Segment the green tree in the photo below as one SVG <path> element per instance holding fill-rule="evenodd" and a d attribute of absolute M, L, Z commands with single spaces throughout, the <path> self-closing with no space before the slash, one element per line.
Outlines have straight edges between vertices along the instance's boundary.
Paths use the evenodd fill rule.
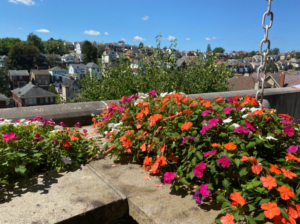
<path fill-rule="evenodd" d="M 124 44 L 126 43 L 122 40 L 118 41 L 118 43 L 120 43 Z"/>
<path fill-rule="evenodd" d="M 252 57 L 257 54 L 256 53 L 254 50 L 250 52 L 249 56 Z"/>
<path fill-rule="evenodd" d="M 43 44 L 44 48 L 44 52 L 48 54 L 57 54 L 61 55 L 66 54 L 70 51 L 69 50 L 67 46 L 64 46 L 64 42 L 61 39 L 57 40 L 53 40 L 49 39 L 48 41 L 44 41 Z"/>
<path fill-rule="evenodd" d="M 213 52 L 214 53 L 224 53 L 225 51 L 225 49 L 221 47 L 218 47 L 214 49 Z"/>
<path fill-rule="evenodd" d="M 52 85 L 51 85 L 48 90 L 48 91 L 52 93 L 57 94 L 57 92 L 54 86 Z"/>
<path fill-rule="evenodd" d="M 88 41 L 84 41 L 82 49 L 82 55 L 83 53 L 85 57 L 84 58 L 84 64 L 86 64 L 90 62 L 97 62 L 97 48 L 94 46 Z"/>
<path fill-rule="evenodd" d="M 44 49 L 43 43 L 41 39 L 41 38 L 36 35 L 32 33 L 30 33 L 27 37 L 27 44 L 35 46 L 39 49 L 40 52 L 45 52 Z"/>
<path fill-rule="evenodd" d="M 208 53 L 212 51 L 211 45 L 209 44 L 208 44 L 206 53 L 207 52 Z"/>
<path fill-rule="evenodd" d="M 8 53 L 10 49 L 14 44 L 19 43 L 22 41 L 18 38 L 3 38 L 1 39 L 0 40 L 0 55 L 8 55 Z"/>
<path fill-rule="evenodd" d="M 30 45 L 21 43 L 17 43 L 12 47 L 11 48 L 8 54 L 8 57 L 6 61 L 6 65 L 8 69 L 25 69 L 29 70 L 33 67 L 34 61 L 34 59 L 39 60 L 37 61 L 41 60 L 39 56 L 40 56 L 40 52 L 38 48 L 35 46 Z"/>
<path fill-rule="evenodd" d="M 195 56 L 193 52 L 189 51 L 188 54 L 188 56 Z"/>
<path fill-rule="evenodd" d="M 8 75 L 7 74 L 4 70 L 0 69 L 0 81 L 1 79 L 0 86 L 0 93 L 1 93 L 7 96 L 8 97 L 12 96 L 11 95 L 10 89 L 9 88 L 10 84 L 10 80 Z"/>
<path fill-rule="evenodd" d="M 280 53 L 280 49 L 278 48 L 274 48 L 270 50 L 270 54 L 273 55 L 278 55 Z"/>
<path fill-rule="evenodd" d="M 269 73 L 274 73 L 278 72 L 278 68 L 275 63 L 276 62 L 271 62 L 267 64 L 266 68 L 266 72 Z"/>
<path fill-rule="evenodd" d="M 140 50 L 142 48 L 144 48 L 144 44 L 141 42 L 140 42 L 139 46 Z"/>
<path fill-rule="evenodd" d="M 105 50 L 105 45 L 101 45 L 103 44 L 97 46 L 97 54 L 98 58 L 102 58 L 102 55 Z"/>

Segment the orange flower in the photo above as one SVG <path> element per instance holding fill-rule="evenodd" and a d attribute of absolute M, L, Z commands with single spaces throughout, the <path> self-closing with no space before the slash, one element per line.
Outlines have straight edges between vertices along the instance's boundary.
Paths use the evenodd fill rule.
<path fill-rule="evenodd" d="M 151 149 L 156 142 L 154 142 L 156 141 L 152 139 L 152 142 L 149 146 L 148 144 L 149 151 L 148 149 L 148 154 L 151 150 Z"/>
<path fill-rule="evenodd" d="M 143 168 L 146 170 L 144 171 L 148 171 L 150 167 L 149 166 L 150 162 L 152 161 L 152 157 L 150 157 L 146 156 L 144 160 L 144 161 L 143 165 L 144 163 Z"/>
<path fill-rule="evenodd" d="M 160 114 L 156 114 L 154 115 L 149 118 L 148 117 L 148 121 L 150 121 L 150 125 L 151 127 L 155 125 L 158 120 L 162 118 L 162 115 Z"/>
<path fill-rule="evenodd" d="M 174 156 L 176 154 L 172 152 L 171 151 L 170 156 L 168 159 L 173 161 L 177 163 L 178 163 L 179 160 L 180 159 Z"/>
<path fill-rule="evenodd" d="M 259 160 L 255 159 L 250 162 L 253 164 L 252 169 L 253 173 L 257 174 L 257 175 L 263 170 L 262 166 L 260 166 L 258 161 Z"/>
<path fill-rule="evenodd" d="M 160 150 L 163 154 L 164 152 L 166 147 L 165 142 L 163 146 L 160 146 Z"/>
<path fill-rule="evenodd" d="M 197 102 L 194 102 L 190 104 L 189 107 L 193 107 L 193 106 L 197 105 Z"/>
<path fill-rule="evenodd" d="M 234 220 L 234 216 L 232 214 L 228 214 L 227 212 L 226 216 L 221 217 L 220 221 L 221 221 L 222 224 L 235 224 Z"/>
<path fill-rule="evenodd" d="M 156 162 L 161 166 L 165 166 L 163 165 L 167 164 L 166 157 L 165 156 L 161 156 L 157 155 L 157 159 Z"/>
<path fill-rule="evenodd" d="M 155 134 L 163 127 L 162 126 L 158 127 L 159 128 L 155 131 L 154 135 Z"/>
<path fill-rule="evenodd" d="M 64 141 L 63 147 L 66 147 L 67 148 L 71 146 L 72 145 L 70 141 L 69 140 L 65 140 L 65 143 Z"/>
<path fill-rule="evenodd" d="M 286 169 L 282 167 L 281 170 L 283 173 L 283 175 L 290 179 L 294 179 L 292 178 L 297 177 L 297 175 L 289 170 L 286 170 Z"/>
<path fill-rule="evenodd" d="M 243 157 L 239 160 L 242 161 L 246 161 L 251 160 L 251 161 L 255 159 L 255 157 L 253 157 L 241 156 Z"/>
<path fill-rule="evenodd" d="M 237 146 L 232 142 L 226 144 L 225 143 L 224 148 L 228 150 L 233 150 L 237 148 Z"/>
<path fill-rule="evenodd" d="M 156 161 L 155 163 L 151 163 L 150 166 L 151 166 L 151 170 L 150 171 L 154 174 L 160 173 L 159 172 L 158 164 L 159 165 Z"/>
<path fill-rule="evenodd" d="M 77 137 L 71 136 L 70 138 L 72 141 L 79 140 L 79 138 Z"/>
<path fill-rule="evenodd" d="M 276 164 L 274 165 L 271 164 L 270 167 L 270 171 L 276 174 L 281 174 L 282 173 L 279 168 Z"/>
<path fill-rule="evenodd" d="M 295 220 L 291 220 L 289 221 L 284 218 L 281 216 L 276 216 L 272 219 L 274 220 L 274 224 L 296 224 L 296 221 Z"/>
<path fill-rule="evenodd" d="M 281 194 L 280 194 L 282 199 L 285 200 L 289 200 L 292 196 L 292 199 L 295 195 L 294 191 L 293 193 L 290 187 L 289 189 L 286 185 L 284 185 L 282 186 L 277 189 Z"/>
<path fill-rule="evenodd" d="M 185 122 L 181 127 L 181 129 L 182 131 L 187 130 L 193 125 L 191 122 Z"/>
<path fill-rule="evenodd" d="M 230 196 L 231 200 L 235 201 L 242 206 L 247 203 L 245 199 L 241 196 L 239 192 L 233 192 L 235 193 L 231 193 Z"/>
<path fill-rule="evenodd" d="M 147 131 L 144 131 L 138 138 L 138 139 L 143 138 L 141 137 L 147 134 Z"/>
<path fill-rule="evenodd" d="M 250 115 L 260 115 L 267 114 L 262 111 L 264 110 L 257 110 L 255 111 L 247 114 Z"/>
<path fill-rule="evenodd" d="M 192 111 L 189 109 L 187 109 L 183 111 L 183 114 L 187 114 L 188 115 L 192 114 Z"/>
<path fill-rule="evenodd" d="M 208 101 L 204 101 L 203 106 L 208 107 L 206 108 L 212 107 L 211 102 L 207 100 Z"/>
<path fill-rule="evenodd" d="M 292 206 L 292 205 L 288 203 L 288 207 L 289 206 L 287 210 L 286 210 L 288 214 L 290 220 L 291 222 L 291 218 L 293 219 L 297 219 L 299 217 L 298 214 L 297 210 L 296 210 L 295 206 Z"/>
<path fill-rule="evenodd" d="M 130 139 L 126 138 L 122 141 L 122 146 L 125 148 L 130 148 L 132 145 L 132 141 Z"/>
<path fill-rule="evenodd" d="M 244 98 L 244 102 L 240 105 L 241 107 L 247 104 L 253 103 L 251 104 L 257 105 L 257 103 L 256 99 L 251 96 L 251 94 L 250 94 L 245 97 Z"/>
<path fill-rule="evenodd" d="M 162 113 L 168 104 L 164 103 L 166 104 L 162 104 L 164 105 L 160 108 L 160 113 L 161 111 Z"/>
<path fill-rule="evenodd" d="M 294 160 L 298 162 L 300 162 L 300 158 L 298 158 L 295 156 L 289 153 L 288 153 L 286 157 L 284 158 L 287 159 Z"/>
<path fill-rule="evenodd" d="M 146 151 L 146 143 L 143 143 L 140 147 L 140 148 L 142 151 L 142 152 Z"/>
<path fill-rule="evenodd" d="M 212 98 L 217 100 L 214 101 L 216 102 L 220 102 L 223 103 L 223 98 L 220 96 L 216 96 Z"/>
<path fill-rule="evenodd" d="M 216 143 L 211 144 L 212 147 L 221 147 L 221 145 Z"/>
<path fill-rule="evenodd" d="M 269 175 L 265 177 L 261 177 L 260 179 L 263 183 L 263 186 L 270 190 L 274 187 L 276 187 L 277 186 L 276 179 Z"/>
<path fill-rule="evenodd" d="M 267 218 L 272 219 L 276 216 L 280 215 L 281 213 L 280 209 L 278 208 L 276 203 L 275 203 L 267 202 L 269 203 L 265 203 L 261 205 L 261 207 L 264 211 L 265 209 L 264 213 Z"/>
<path fill-rule="evenodd" d="M 148 102 L 139 102 L 140 103 L 136 106 L 139 108 L 140 107 L 147 107 L 151 104 Z"/>
<path fill-rule="evenodd" d="M 239 95 L 234 96 L 233 98 L 237 100 L 242 97 L 240 96 L 242 95 L 237 94 Z"/>
<path fill-rule="evenodd" d="M 112 148 L 110 148 L 103 153 L 108 153 L 109 152 L 113 149 L 116 144 L 114 144 L 110 147 Z"/>
<path fill-rule="evenodd" d="M 123 114 L 122 112 L 122 116 L 123 116 L 121 120 L 121 121 L 125 121 L 127 119 L 127 115 L 129 111 L 129 107 Z"/>

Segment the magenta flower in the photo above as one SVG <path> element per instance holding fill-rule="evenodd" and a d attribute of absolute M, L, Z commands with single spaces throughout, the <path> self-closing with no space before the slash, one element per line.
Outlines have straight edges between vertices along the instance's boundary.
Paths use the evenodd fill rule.
<path fill-rule="evenodd" d="M 202 184 L 200 187 L 200 193 L 203 197 L 207 197 L 210 193 L 210 191 L 206 188 L 208 188 L 208 184 Z"/>
<path fill-rule="evenodd" d="M 186 142 L 186 137 L 182 137 L 182 141 L 181 145 L 184 145 Z"/>
<path fill-rule="evenodd" d="M 212 155 L 216 154 L 217 150 L 212 150 L 214 151 L 211 151 L 204 153 L 204 157 L 209 157 L 207 156 Z"/>
<path fill-rule="evenodd" d="M 85 129 L 83 129 L 83 132 L 85 133 L 89 132 Z"/>
<path fill-rule="evenodd" d="M 229 97 L 227 101 L 226 102 L 226 103 L 230 103 L 237 102 L 237 100 L 231 97 Z"/>
<path fill-rule="evenodd" d="M 38 133 L 33 137 L 38 138 L 40 138 L 41 137 L 39 133 Z"/>
<path fill-rule="evenodd" d="M 232 110 L 232 108 L 229 108 L 225 107 L 224 110 L 224 114 L 230 114 Z"/>
<path fill-rule="evenodd" d="M 212 110 L 205 110 L 202 114 L 201 116 L 206 117 L 204 116 L 208 116 L 206 115 Z"/>
<path fill-rule="evenodd" d="M 67 127 L 62 121 L 61 123 L 60 121 L 59 126 L 66 127 Z"/>
<path fill-rule="evenodd" d="M 153 90 L 147 94 L 150 96 L 154 96 L 154 97 L 158 95 L 156 94 L 155 90 Z"/>
<path fill-rule="evenodd" d="M 163 182 L 164 186 L 166 183 L 171 183 L 172 181 L 175 177 L 175 173 L 173 172 L 166 172 L 164 175 L 164 184 Z"/>
<path fill-rule="evenodd" d="M 240 107 L 235 108 L 238 110 L 242 110 L 244 108 Z"/>
<path fill-rule="evenodd" d="M 209 130 L 209 126 L 208 125 L 204 125 L 203 127 L 202 125 L 202 130 L 199 132 L 203 135 L 207 133 L 206 132 Z"/>
<path fill-rule="evenodd" d="M 208 120 L 208 123 L 210 127 L 215 127 L 217 124 L 218 123 L 222 124 L 222 119 L 218 118 L 215 118 Z"/>
<path fill-rule="evenodd" d="M 287 150 L 287 152 L 292 153 L 293 153 L 297 152 L 299 145 L 291 145 Z"/>
<path fill-rule="evenodd" d="M 82 128 L 81 124 L 79 123 L 81 122 L 77 122 L 74 126 L 75 127 Z"/>
<path fill-rule="evenodd" d="M 58 144 L 60 143 L 55 139 L 53 139 L 53 143 L 57 145 Z"/>
<path fill-rule="evenodd" d="M 201 196 L 200 191 L 201 190 L 197 189 L 193 197 L 194 200 L 196 200 L 196 203 L 200 205 L 202 204 L 202 194 Z"/>
<path fill-rule="evenodd" d="M 245 126 L 249 129 L 253 131 L 257 131 L 256 130 L 249 121 L 246 121 L 245 124 Z"/>
<path fill-rule="evenodd" d="M 240 134 L 248 134 L 250 131 L 248 129 L 244 129 L 244 127 L 243 126 L 239 126 L 239 127 L 234 129 L 233 131 Z"/>
<path fill-rule="evenodd" d="M 290 137 L 292 137 L 294 134 L 293 128 L 290 126 L 285 126 L 284 128 L 283 126 L 284 133 Z"/>
<path fill-rule="evenodd" d="M 293 121 L 285 120 L 280 121 L 283 123 L 281 124 L 288 124 L 293 123 Z"/>
<path fill-rule="evenodd" d="M 5 142 L 16 139 L 17 137 L 15 133 L 6 133 L 8 134 L 4 134 L 3 137 L 4 138 L 3 142 Z"/>
<path fill-rule="evenodd" d="M 39 142 L 43 140 L 43 139 L 39 133 L 37 133 L 34 137 L 36 138 L 33 140 L 30 141 L 32 142 Z"/>
<path fill-rule="evenodd" d="M 121 114 L 124 110 L 124 107 L 118 107 L 118 110 Z"/>
<path fill-rule="evenodd" d="M 229 168 L 230 166 L 230 162 L 232 161 L 225 156 L 222 156 L 218 161 L 219 165 L 220 163 L 222 167 L 225 168 L 225 167 Z"/>
<path fill-rule="evenodd" d="M 0 119 L 0 122 L 4 121 L 4 119 Z"/>
<path fill-rule="evenodd" d="M 203 176 L 203 172 L 206 168 L 206 166 L 207 164 L 202 161 L 203 162 L 201 162 L 195 166 L 194 170 L 193 171 L 194 175 L 198 177 L 198 178 L 202 178 Z"/>
<path fill-rule="evenodd" d="M 186 137 L 187 139 L 192 140 L 196 139 L 196 137 Z"/>

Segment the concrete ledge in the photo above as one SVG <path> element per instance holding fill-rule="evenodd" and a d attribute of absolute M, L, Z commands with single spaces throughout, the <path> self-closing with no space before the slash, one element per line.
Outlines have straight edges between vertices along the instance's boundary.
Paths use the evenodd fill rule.
<path fill-rule="evenodd" d="M 4 194 L 1 193 L 0 198 L 7 198 L 0 203 L 1 212 L 0 223 L 13 223 L 24 224 L 33 223 L 37 224 L 42 223 L 52 223 L 75 224 L 84 223 L 88 224 L 92 223 L 103 224 L 109 223 L 121 217 L 128 212 L 128 204 L 126 198 L 123 198 L 102 180 L 90 169 L 86 165 L 79 170 L 58 174 L 50 171 L 49 175 L 41 174 L 29 179 L 25 178 L 16 183 L 17 187 L 8 193 Z"/>

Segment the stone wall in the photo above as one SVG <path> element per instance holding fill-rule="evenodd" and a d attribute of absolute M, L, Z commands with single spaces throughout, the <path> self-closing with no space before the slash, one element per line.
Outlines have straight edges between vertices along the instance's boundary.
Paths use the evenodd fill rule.
<path fill-rule="evenodd" d="M 72 126 L 79 121 L 83 125 L 90 125 L 92 118 L 91 114 L 100 114 L 105 107 L 110 102 L 120 102 L 117 100 L 113 101 L 102 101 L 79 103 L 61 104 L 45 106 L 37 106 L 21 108 L 15 108 L 1 109 L 0 114 L 0 118 L 11 119 L 15 121 L 22 118 L 25 119 L 32 118 L 38 116 L 42 116 L 47 119 L 53 118 L 56 123 L 58 123 L 62 121 L 69 126 Z M 277 109 L 278 113 L 288 114 L 294 117 L 297 124 L 300 117 L 300 95 L 300 91 L 293 88 L 279 88 L 277 89 L 266 89 L 264 98 L 268 100 L 270 104 L 270 108 Z M 207 100 L 211 100 L 214 96 L 221 96 L 224 98 L 232 97 L 239 94 L 243 97 L 250 94 L 255 97 L 256 90 L 249 90 L 245 91 L 237 91 L 223 92 L 188 95 L 191 97 L 196 98 L 200 96 Z"/>

